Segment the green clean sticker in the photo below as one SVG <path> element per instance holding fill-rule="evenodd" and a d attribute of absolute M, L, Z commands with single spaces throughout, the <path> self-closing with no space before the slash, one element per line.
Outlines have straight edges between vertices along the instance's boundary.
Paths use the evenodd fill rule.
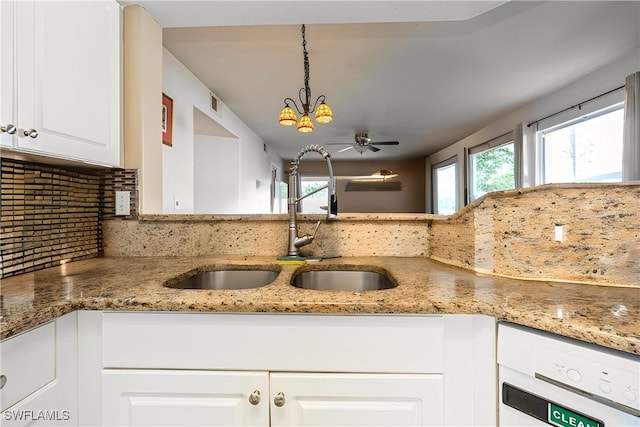
<path fill-rule="evenodd" d="M 577 413 L 565 408 L 549 402 L 548 405 L 548 422 L 554 426 L 563 427 L 604 427 L 604 424 L 599 421 Z"/>

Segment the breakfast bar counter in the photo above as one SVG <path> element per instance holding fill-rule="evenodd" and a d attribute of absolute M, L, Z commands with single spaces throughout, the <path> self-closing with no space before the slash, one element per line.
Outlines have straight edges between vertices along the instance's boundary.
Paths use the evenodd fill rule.
<path fill-rule="evenodd" d="M 640 354 L 640 289 L 631 287 L 513 279 L 478 274 L 421 257 L 359 257 L 328 259 L 305 265 L 280 265 L 271 257 L 105 257 L 73 262 L 59 266 L 2 280 L 1 321 L 1 338 L 5 339 L 76 310 L 194 312 L 241 312 L 361 314 L 481 314 L 634 354 Z M 390 289 L 357 292 L 302 289 L 289 285 L 298 269 L 356 269 L 385 273 L 391 276 L 398 286 Z M 272 269 L 280 272 L 272 283 L 258 288 L 234 290 L 202 290 L 176 289 L 164 286 L 193 275 L 196 271 L 231 269 Z"/>

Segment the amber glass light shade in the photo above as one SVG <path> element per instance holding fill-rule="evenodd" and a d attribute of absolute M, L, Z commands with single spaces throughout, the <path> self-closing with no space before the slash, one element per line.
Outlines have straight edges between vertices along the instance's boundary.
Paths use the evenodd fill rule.
<path fill-rule="evenodd" d="M 284 126 L 291 126 L 297 124 L 297 117 L 293 109 L 290 106 L 286 105 L 285 106 L 280 113 L 279 118 L 279 123 Z"/>
<path fill-rule="evenodd" d="M 333 119 L 333 114 L 331 108 L 323 101 L 316 110 L 315 115 L 315 120 L 319 123 L 325 124 L 331 122 Z"/>
<path fill-rule="evenodd" d="M 307 114 L 304 114 L 300 119 L 298 123 L 298 128 L 297 128 L 299 132 L 307 133 L 313 131 L 313 124 L 310 118 Z"/>

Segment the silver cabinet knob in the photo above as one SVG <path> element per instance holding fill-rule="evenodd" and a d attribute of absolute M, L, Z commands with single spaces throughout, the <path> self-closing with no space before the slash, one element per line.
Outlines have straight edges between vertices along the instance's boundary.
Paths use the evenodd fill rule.
<path fill-rule="evenodd" d="M 7 382 L 7 377 L 4 375 L 0 375 L 0 389 L 4 388 Z"/>
<path fill-rule="evenodd" d="M 33 129 L 25 130 L 23 128 L 22 133 L 23 136 L 27 136 L 30 138 L 34 138 L 34 139 L 38 137 L 38 131 L 32 128 Z"/>
<path fill-rule="evenodd" d="M 286 401 L 285 397 L 283 392 L 279 392 L 274 398 L 274 402 L 275 406 L 280 407 L 284 406 Z"/>
<path fill-rule="evenodd" d="M 253 405 L 257 405 L 260 403 L 261 399 L 261 395 L 259 390 L 255 390 L 250 394 L 249 398 L 249 402 Z"/>
<path fill-rule="evenodd" d="M 5 126 L 0 126 L 0 133 L 5 133 L 5 132 L 9 134 L 15 134 L 17 130 L 16 126 L 12 124 L 8 124 Z"/>
<path fill-rule="evenodd" d="M 22 130 L 21 132 L 23 137 L 29 137 L 34 139 L 38 137 L 38 131 L 35 129 L 32 128 L 28 130 Z"/>

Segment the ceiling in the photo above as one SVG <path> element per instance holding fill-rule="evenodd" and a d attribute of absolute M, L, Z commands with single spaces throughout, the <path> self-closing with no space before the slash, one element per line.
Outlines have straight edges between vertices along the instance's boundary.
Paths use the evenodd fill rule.
<path fill-rule="evenodd" d="M 337 153 L 343 146 L 329 146 L 333 159 L 373 159 L 425 157 L 481 129 L 516 108 L 553 91 L 614 60 L 631 49 L 640 49 L 640 1 L 465 2 L 409 1 L 180 1 L 126 1 L 122 4 L 139 3 L 164 27 L 164 45 L 279 155 L 288 160 L 307 144 L 352 143 L 356 132 L 367 132 L 373 141 L 399 140 L 399 146 L 384 146 L 380 152 L 359 154 L 354 150 Z M 331 124 L 316 124 L 314 133 L 304 134 L 278 124 L 277 118 L 285 97 L 297 98 L 303 83 L 303 64 L 300 24 L 305 22 L 312 98 L 324 94 L 335 115 Z"/>

